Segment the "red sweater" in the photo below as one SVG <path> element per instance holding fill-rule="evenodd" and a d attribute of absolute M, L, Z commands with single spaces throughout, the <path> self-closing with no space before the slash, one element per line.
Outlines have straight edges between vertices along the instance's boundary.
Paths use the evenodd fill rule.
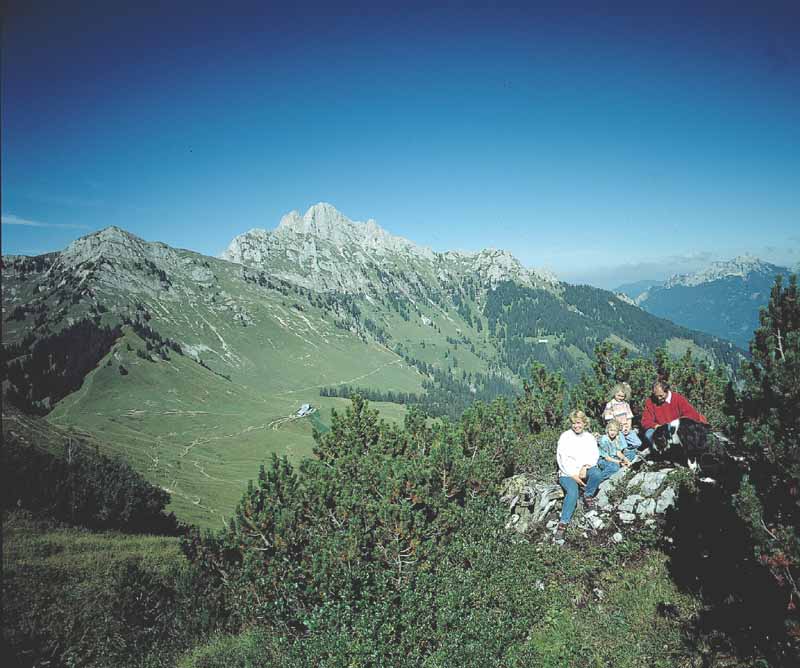
<path fill-rule="evenodd" d="M 665 402 L 661 404 L 656 404 L 650 397 L 646 400 L 642 415 L 641 424 L 644 429 L 649 429 L 659 425 L 663 425 L 679 418 L 687 418 L 698 422 L 707 423 L 707 419 L 701 414 L 690 404 L 686 398 L 674 391 L 671 391 L 670 403 Z"/>

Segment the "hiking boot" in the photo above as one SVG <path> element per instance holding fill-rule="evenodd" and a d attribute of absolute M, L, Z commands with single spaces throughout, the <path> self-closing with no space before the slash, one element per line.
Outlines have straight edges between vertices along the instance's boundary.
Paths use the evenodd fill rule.
<path fill-rule="evenodd" d="M 565 534 L 567 525 L 561 522 L 560 521 L 554 533 L 554 540 L 559 541 L 563 541 L 565 538 Z"/>
<path fill-rule="evenodd" d="M 595 505 L 595 498 L 593 497 L 584 497 L 584 505 L 586 509 L 590 510 L 594 509 Z"/>

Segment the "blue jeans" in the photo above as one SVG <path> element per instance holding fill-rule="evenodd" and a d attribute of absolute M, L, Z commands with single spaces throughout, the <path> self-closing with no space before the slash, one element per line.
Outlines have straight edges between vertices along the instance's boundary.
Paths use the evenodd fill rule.
<path fill-rule="evenodd" d="M 655 431 L 654 427 L 646 430 L 645 435 L 645 440 L 649 448 L 653 446 L 653 435 Z"/>
<path fill-rule="evenodd" d="M 611 469 L 611 476 L 618 471 L 621 467 L 619 463 L 609 461 L 605 459 L 601 456 L 601 457 L 598 461 L 597 467 L 604 473 Z"/>
<path fill-rule="evenodd" d="M 587 473 L 586 485 L 584 489 L 584 498 L 590 498 L 594 497 L 601 482 L 609 478 L 619 469 L 619 465 L 614 464 L 600 460 L 597 465 L 590 468 Z M 562 508 L 560 520 L 563 524 L 569 523 L 577 505 L 580 490 L 577 482 L 573 479 L 567 476 L 559 476 L 559 483 L 565 492 L 565 496 Z"/>

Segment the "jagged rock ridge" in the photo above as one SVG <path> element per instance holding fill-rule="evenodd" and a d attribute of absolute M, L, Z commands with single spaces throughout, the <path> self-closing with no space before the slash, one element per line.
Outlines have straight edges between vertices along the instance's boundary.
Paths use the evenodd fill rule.
<path fill-rule="evenodd" d="M 266 270 L 276 276 L 318 291 L 336 291 L 362 293 L 393 291 L 406 294 L 413 292 L 415 285 L 445 283 L 469 272 L 489 287 L 505 280 L 513 280 L 525 286 L 557 289 L 558 280 L 550 274 L 526 268 L 509 252 L 488 249 L 475 253 L 454 252 L 439 253 L 387 232 L 371 219 L 366 222 L 352 221 L 329 204 L 320 203 L 313 206 L 302 216 L 296 211 L 285 214 L 274 231 L 255 229 L 234 238 L 221 257 L 230 261 Z"/>
<path fill-rule="evenodd" d="M 788 271 L 783 268 L 763 261 L 753 256 L 743 255 L 728 261 L 720 261 L 714 262 L 706 268 L 697 272 L 687 274 L 673 275 L 663 284 L 666 289 L 678 286 L 692 287 L 730 277 L 736 277 L 746 280 L 753 274 L 767 274 L 773 276 L 777 273 Z"/>

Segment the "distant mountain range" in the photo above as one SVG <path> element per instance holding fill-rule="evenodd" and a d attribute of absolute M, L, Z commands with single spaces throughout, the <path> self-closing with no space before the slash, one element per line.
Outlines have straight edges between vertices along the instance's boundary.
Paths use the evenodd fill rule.
<path fill-rule="evenodd" d="M 62 251 L 34 257 L 3 256 L 3 397 L 29 412 L 45 414 L 50 422 L 90 433 L 172 495 L 172 507 L 181 518 L 209 526 L 231 512 L 249 478 L 272 451 L 295 459 L 312 453 L 312 430 L 325 431 L 331 409 L 347 405 L 340 396 L 356 388 L 376 403 L 388 419 L 401 420 L 407 404 L 418 404 L 434 415 L 458 415 L 472 400 L 517 393 L 534 360 L 563 372 L 571 382 L 590 370 L 594 346 L 609 340 L 646 356 L 661 345 L 678 355 L 687 350 L 730 368 L 738 367 L 741 351 L 726 341 L 660 319 L 605 290 L 562 283 L 549 273 L 524 267 L 509 252 L 438 253 L 386 232 L 373 221 L 353 222 L 328 204 L 317 204 L 304 214 L 288 213 L 274 231 L 252 230 L 233 239 L 222 259 L 146 241 L 114 226 L 77 240 Z M 318 410 L 301 418 L 296 410 L 306 402 Z"/>
<path fill-rule="evenodd" d="M 673 276 L 664 282 L 644 281 L 620 286 L 617 290 L 629 296 L 646 311 L 690 328 L 708 333 L 731 341 L 741 348 L 747 349 L 754 330 L 758 326 L 759 310 L 768 303 L 771 289 L 778 273 L 787 278 L 791 272 L 788 268 L 768 263 L 750 256 L 741 256 L 729 261 L 715 262 L 698 272 Z"/>
<path fill-rule="evenodd" d="M 617 287 L 614 291 L 616 293 L 623 294 L 635 301 L 643 293 L 654 287 L 663 285 L 663 281 L 645 279 L 634 282 L 624 284 Z"/>

